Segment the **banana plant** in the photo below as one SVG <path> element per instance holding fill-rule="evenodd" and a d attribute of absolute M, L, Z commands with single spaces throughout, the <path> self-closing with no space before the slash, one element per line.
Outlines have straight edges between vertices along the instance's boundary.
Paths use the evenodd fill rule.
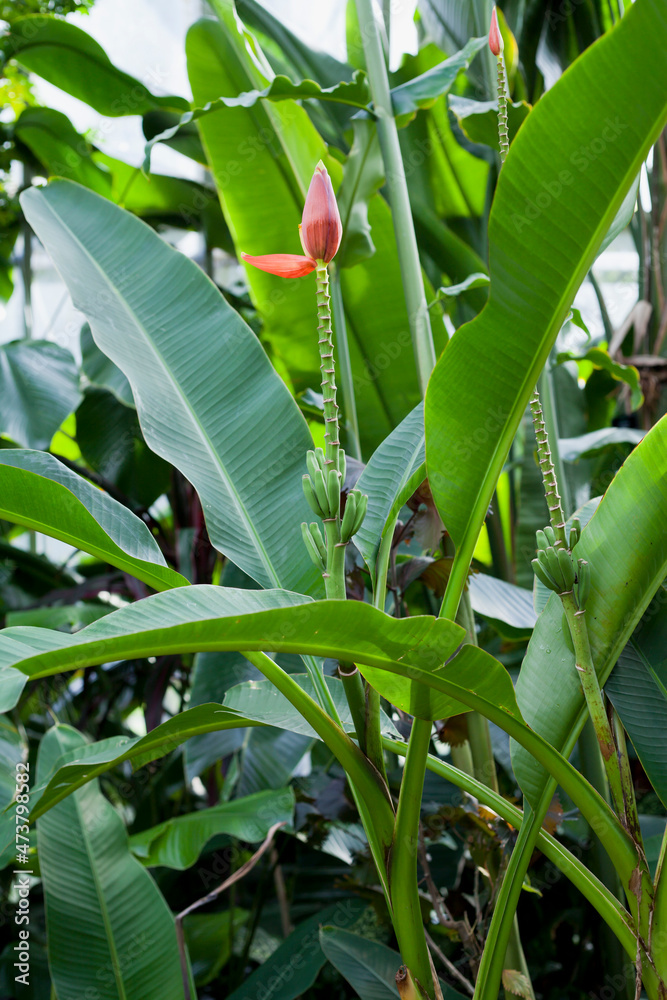
<path fill-rule="evenodd" d="M 98 779 L 116 767 L 152 763 L 192 738 L 274 726 L 332 754 L 349 783 L 400 952 L 362 953 L 349 930 L 321 930 L 316 958 L 328 958 L 366 999 L 378 979 L 404 996 L 436 999 L 452 991 L 435 973 L 419 887 L 420 814 L 426 770 L 445 778 L 520 831 L 505 872 L 496 872 L 494 909 L 474 987 L 475 1000 L 495 1000 L 502 982 L 508 996 L 533 995 L 514 913 L 536 845 L 594 907 L 632 963 L 649 1000 L 661 1000 L 667 989 L 665 843 L 651 871 L 635 809 L 623 728 L 650 759 L 618 686 L 608 707 L 602 688 L 667 575 L 667 417 L 650 429 L 609 484 L 592 518 L 566 524 L 537 401 L 536 439 L 552 522 L 537 534 L 536 575 L 553 593 L 536 619 L 516 689 L 503 661 L 477 645 L 471 563 L 522 419 L 576 293 L 667 119 L 664 61 L 667 20 L 660 0 L 637 0 L 617 24 L 578 58 L 524 119 L 510 146 L 505 124 L 504 26 L 494 11 L 489 42 L 463 38 L 456 71 L 484 50 L 484 77 L 498 60 L 502 165 L 488 223 L 489 302 L 449 340 L 431 326 L 431 262 L 419 254 L 420 214 L 406 180 L 399 130 L 410 116 L 444 98 L 456 75 L 449 64 L 390 90 L 377 21 L 367 0 L 356 4 L 369 77 L 331 87 L 297 85 L 274 71 L 228 0 L 217 0 L 218 20 L 197 22 L 187 42 L 196 106 L 158 135 L 165 142 L 196 120 L 235 248 L 246 267 L 274 361 L 284 352 L 311 377 L 316 358 L 324 433 L 318 437 L 251 327 L 202 270 L 110 198 L 66 178 L 24 191 L 21 207 L 90 326 L 94 346 L 125 378 L 145 440 L 197 493 L 211 546 L 248 584 L 192 583 L 169 564 L 145 520 L 51 455 L 20 447 L 3 450 L 0 460 L 0 517 L 74 545 L 155 591 L 70 633 L 25 622 L 0 632 L 0 705 L 10 713 L 27 683 L 84 677 L 88 668 L 145 658 L 241 654 L 256 672 L 223 697 L 184 708 L 135 740 L 113 735 L 89 744 L 67 726 L 57 726 L 43 738 L 30 804 L 46 898 L 49 953 L 58 997 L 90 985 L 100 964 L 113 970 L 106 996 L 159 997 L 192 998 L 198 982 L 194 931 L 189 939 L 139 862 L 181 870 L 194 864 L 212 835 L 231 831 L 254 843 L 289 819 L 292 793 L 247 803 L 256 824 L 225 803 L 126 836 L 120 818 L 101 795 Z M 375 344 L 377 305 L 386 289 L 411 331 L 400 349 L 407 374 L 402 398 L 382 403 L 391 378 L 374 380 L 369 413 L 385 408 L 361 444 L 374 444 L 384 418 L 395 424 L 356 479 L 351 455 L 357 348 Z M 437 561 L 444 576 L 441 608 L 425 614 L 400 615 L 401 511 L 411 502 L 416 515 L 440 518 L 455 553 Z M 365 208 L 340 213 L 335 190 L 342 172 L 297 97 L 355 104 L 365 120 L 355 131 L 373 175 L 360 182 L 359 148 L 352 147 L 343 176 L 365 191 Z M 595 832 L 623 885 L 621 899 L 542 826 L 557 785 Z M 81 837 L 80 888 L 99 919 L 84 943 L 93 957 L 84 969 L 66 949 L 62 920 L 78 920 L 64 889 L 72 823 Z M 574 742 L 590 717 L 600 738 L 612 793 L 611 802 L 569 761 Z M 161 943 L 156 957 L 124 961 L 130 943 L 115 879 L 143 906 L 145 934 Z M 499 795 L 488 723 L 510 736 L 523 811 Z M 435 722 L 465 716 L 472 766 L 460 755 L 447 765 L 431 752 Z M 263 134 L 256 158 L 268 185 L 246 206 L 250 181 L 229 164 L 229 145 Z M 373 237 L 376 253 L 355 262 L 337 259 L 348 224 Z M 143 88 L 140 112 L 183 112 L 181 99 L 156 98 Z M 0 819 L 2 857 L 11 845 L 15 825 L 10 803 Z M 387 755 L 406 758 L 398 790 L 392 785 Z M 434 243 L 452 253 L 453 234 L 434 222 Z M 378 194 L 376 128 L 389 204 Z M 659 691 L 649 648 L 640 663 Z M 394 723 L 411 718 L 409 740 L 400 740 Z M 212 94 L 210 69 L 232 93 Z M 95 61 L 121 86 L 113 69 L 94 48 Z M 345 320 L 359 341 L 350 353 Z M 332 115 L 328 125 L 341 137 L 341 118 Z M 354 593 L 354 574 L 369 583 Z"/>

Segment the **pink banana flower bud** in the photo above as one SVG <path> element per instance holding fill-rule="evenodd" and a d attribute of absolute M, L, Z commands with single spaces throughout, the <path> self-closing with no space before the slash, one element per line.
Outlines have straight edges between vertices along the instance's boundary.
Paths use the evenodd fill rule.
<path fill-rule="evenodd" d="M 339 247 L 342 235 L 342 225 L 338 208 L 330 178 L 324 164 L 320 161 L 317 166 L 310 184 L 299 229 L 301 241 L 306 256 L 287 254 L 279 254 L 252 256 L 242 252 L 241 256 L 243 260 L 259 269 L 282 277 L 297 278 L 308 274 L 316 268 L 318 261 L 328 264 L 334 257 Z"/>
<path fill-rule="evenodd" d="M 502 54 L 504 47 L 502 36 L 499 27 L 496 7 L 494 6 L 492 11 L 489 35 L 489 46 L 494 56 L 498 57 Z"/>

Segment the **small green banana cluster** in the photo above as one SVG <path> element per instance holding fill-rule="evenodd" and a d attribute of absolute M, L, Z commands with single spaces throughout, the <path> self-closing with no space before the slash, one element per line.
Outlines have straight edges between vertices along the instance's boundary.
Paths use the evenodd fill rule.
<path fill-rule="evenodd" d="M 341 471 L 326 468 L 324 452 L 320 447 L 312 451 L 308 451 L 306 456 L 308 473 L 303 476 L 302 485 L 307 502 L 315 514 L 323 520 L 329 519 L 338 515 L 340 507 L 340 491 L 345 478 L 345 456 L 341 449 L 340 456 Z"/>
<path fill-rule="evenodd" d="M 556 536 L 553 528 L 549 526 L 536 532 L 537 550 L 537 558 L 531 562 L 536 576 L 549 589 L 559 594 L 573 593 L 579 609 L 583 611 L 590 592 L 591 580 L 589 563 L 583 559 L 574 560 L 571 551 L 579 540 L 581 530 L 579 520 L 575 518 L 572 522 L 569 538 L 569 548 L 565 548 L 563 544 Z"/>
<path fill-rule="evenodd" d="M 341 541 L 345 544 L 359 531 L 365 516 L 367 509 L 368 497 L 357 489 L 353 489 L 348 493 L 341 525 Z"/>
<path fill-rule="evenodd" d="M 325 573 L 327 561 L 327 549 L 319 526 L 316 521 L 309 524 L 302 522 L 301 527 L 303 539 L 310 558 L 318 569 Z"/>

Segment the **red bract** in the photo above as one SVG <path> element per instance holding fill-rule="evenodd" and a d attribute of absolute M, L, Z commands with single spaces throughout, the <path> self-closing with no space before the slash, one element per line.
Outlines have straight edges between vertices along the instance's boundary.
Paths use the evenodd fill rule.
<path fill-rule="evenodd" d="M 339 247 L 342 234 L 342 225 L 338 208 L 330 178 L 324 164 L 320 161 L 317 166 L 309 187 L 299 232 L 303 248 L 307 256 L 287 254 L 278 254 L 255 256 L 241 253 L 242 259 L 257 268 L 282 277 L 295 278 L 307 275 L 316 268 L 318 260 L 327 264 L 333 259 Z"/>
<path fill-rule="evenodd" d="M 242 252 L 241 256 L 243 260 L 261 270 L 286 278 L 296 278 L 304 276 L 312 272 L 316 266 L 316 261 L 302 255 L 280 254 L 252 256 Z"/>
<path fill-rule="evenodd" d="M 501 55 L 503 51 L 504 45 L 501 33 L 500 34 L 496 7 L 494 6 L 491 17 L 491 21 L 489 35 L 489 46 L 493 54 L 497 57 Z"/>
<path fill-rule="evenodd" d="M 330 178 L 321 160 L 317 166 L 308 190 L 300 230 L 301 241 L 306 254 L 313 259 L 330 263 L 339 248 L 342 234 L 342 225 L 336 200 Z"/>

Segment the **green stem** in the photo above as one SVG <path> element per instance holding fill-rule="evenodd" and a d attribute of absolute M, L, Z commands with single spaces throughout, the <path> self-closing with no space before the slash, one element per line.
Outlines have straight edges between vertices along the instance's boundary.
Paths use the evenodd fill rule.
<path fill-rule="evenodd" d="M 505 873 L 495 905 L 492 919 L 478 971 L 474 1000 L 497 1000 L 499 984 L 501 980 L 507 948 L 511 937 L 517 905 L 523 886 L 523 876 L 519 879 L 517 872 L 526 870 L 535 848 L 541 831 L 541 824 L 529 808 L 524 808 L 523 821 Z"/>
<path fill-rule="evenodd" d="M 384 26 L 386 35 L 387 51 L 387 57 L 386 61 L 388 66 L 390 65 L 391 53 L 391 0 L 382 0 L 382 9 Z"/>
<path fill-rule="evenodd" d="M 621 787 L 623 798 L 623 810 L 628 828 L 636 842 L 639 849 L 643 852 L 643 843 L 638 814 L 637 805 L 624 728 L 618 715 L 612 705 L 611 712 L 611 724 L 620 774 Z"/>
<path fill-rule="evenodd" d="M 33 328 L 32 301 L 32 283 L 33 279 L 32 268 L 32 229 L 24 216 L 22 225 L 23 245 L 21 263 L 21 271 L 23 290 L 24 339 L 32 338 Z M 25 188 L 30 188 L 33 172 L 29 165 L 23 164 L 23 184 Z"/>
<path fill-rule="evenodd" d="M 578 741 L 581 772 L 606 801 L 610 801 L 609 787 L 598 741 L 590 717 L 583 728 Z M 617 874 L 606 853 L 601 848 L 599 841 L 591 829 L 591 849 L 593 862 L 592 868 L 598 872 L 602 880 L 619 900 L 623 900 L 623 892 Z"/>
<path fill-rule="evenodd" d="M 552 459 L 546 423 L 542 408 L 539 394 L 537 388 L 530 401 L 530 405 L 536 437 L 538 461 L 542 475 L 545 493 L 551 524 L 557 539 L 567 548 L 567 538 L 565 532 L 565 520 L 558 488 L 554 465 Z"/>
<path fill-rule="evenodd" d="M 423 395 L 435 362 L 435 352 L 405 174 L 398 134 L 393 112 L 387 72 L 378 26 L 374 16 L 372 0 L 355 0 L 363 42 L 378 134 L 385 168 L 386 184 L 390 202 L 398 256 L 418 375 Z"/>
<path fill-rule="evenodd" d="M 468 734 L 475 778 L 483 784 L 489 787 L 495 792 L 499 791 L 488 720 L 475 711 L 467 715 Z M 531 997 L 535 997 L 521 941 L 518 920 L 515 913 L 506 950 L 504 967 L 515 970 L 523 974 L 529 986 Z M 472 645 L 477 645 L 474 615 L 470 600 L 469 591 L 463 593 L 456 620 L 465 628 L 468 642 Z M 517 995 L 505 989 L 505 996 L 509 998 Z"/>
<path fill-rule="evenodd" d="M 456 769 L 472 777 L 475 777 L 475 769 L 470 742 L 467 740 L 456 746 L 450 746 L 450 752 L 452 763 Z"/>
<path fill-rule="evenodd" d="M 340 725 L 340 718 L 334 701 L 325 679 L 323 671 L 316 662 L 315 658 L 309 655 L 302 656 L 309 676 L 312 682 L 319 704 L 330 718 L 338 725 Z"/>
<path fill-rule="evenodd" d="M 332 264 L 331 283 L 331 296 L 336 336 L 336 348 L 338 360 L 345 419 L 345 427 L 347 434 L 347 446 L 346 450 L 358 460 L 362 457 L 352 369 L 350 357 L 346 323 L 339 269 Z"/>
<path fill-rule="evenodd" d="M 486 523 L 490 548 L 491 552 L 494 575 L 505 581 L 512 582 L 512 570 L 505 543 L 505 539 L 497 492 L 494 492 L 491 504 L 491 510 L 486 519 Z"/>
<path fill-rule="evenodd" d="M 653 922 L 651 936 L 657 939 L 663 938 L 667 928 L 667 826 L 664 832 L 656 871 Z M 655 961 L 658 973 L 667 981 L 667 948 L 657 948 Z"/>
<path fill-rule="evenodd" d="M 595 732 L 589 719 L 583 729 L 578 741 L 580 765 L 581 772 L 607 801 L 609 801 L 609 790 L 601 753 Z M 599 953 L 606 956 L 606 963 L 610 976 L 621 976 L 626 986 L 620 993 L 629 1000 L 629 988 L 632 981 L 627 964 L 627 957 L 615 947 L 612 930 L 605 922 L 593 929 L 595 946 L 599 949 Z M 610 859 L 602 847 L 593 830 L 589 828 L 590 856 L 590 867 L 619 900 L 623 898 L 621 885 L 615 869 Z"/>
<path fill-rule="evenodd" d="M 323 396 L 325 427 L 325 465 L 340 470 L 340 449 L 338 415 L 339 406 L 336 400 L 337 388 L 335 379 L 334 351 L 332 338 L 331 305 L 329 290 L 329 277 L 326 264 L 322 261 L 318 261 L 316 271 L 316 287 L 318 322 L 318 345 L 320 357 L 321 385 Z"/>
<path fill-rule="evenodd" d="M 381 701 L 380 694 L 369 683 L 362 680 L 365 702 L 365 741 L 364 752 L 381 774 L 388 786 L 382 741 L 381 712 Z"/>
<path fill-rule="evenodd" d="M 575 665 L 578 672 L 591 719 L 598 739 L 613 802 L 619 816 L 625 816 L 623 791 L 619 764 L 616 754 L 616 747 L 607 715 L 601 690 L 593 662 L 587 628 L 584 615 L 578 609 L 574 596 L 570 593 L 559 594 L 564 610 L 574 647 Z"/>
<path fill-rule="evenodd" d="M 539 397 L 541 401 L 546 432 L 550 446 L 551 457 L 554 467 L 555 481 L 559 484 L 562 495 L 563 519 L 571 514 L 574 508 L 571 499 L 568 481 L 560 454 L 558 421 L 556 403 L 556 395 L 554 391 L 553 375 L 548 365 L 539 380 Z"/>
<path fill-rule="evenodd" d="M 389 877 L 390 881 L 392 904 L 395 916 L 395 928 L 402 958 L 413 976 L 430 997 L 434 995 L 433 977 L 424 932 L 418 888 L 417 871 L 419 822 L 426 761 L 431 738 L 432 722 L 414 717 L 406 756 L 396 819 Z"/>
<path fill-rule="evenodd" d="M 614 327 L 608 311 L 602 290 L 595 276 L 592 267 L 588 274 L 588 278 L 592 286 L 596 296 L 607 341 L 610 342 L 614 332 Z M 644 273 L 644 266 L 640 256 L 640 274 Z"/>
<path fill-rule="evenodd" d="M 497 776 L 491 741 L 488 721 L 476 711 L 467 714 L 466 720 L 475 778 L 497 792 L 498 788 Z M 466 630 L 466 639 L 469 644 L 477 646 L 477 641 L 474 616 L 468 591 L 464 591 L 457 615 L 457 620 Z"/>
<path fill-rule="evenodd" d="M 507 90 L 505 68 L 502 52 L 497 58 L 497 84 L 498 106 L 498 131 L 501 163 L 504 164 L 509 148 L 507 105 Z"/>

